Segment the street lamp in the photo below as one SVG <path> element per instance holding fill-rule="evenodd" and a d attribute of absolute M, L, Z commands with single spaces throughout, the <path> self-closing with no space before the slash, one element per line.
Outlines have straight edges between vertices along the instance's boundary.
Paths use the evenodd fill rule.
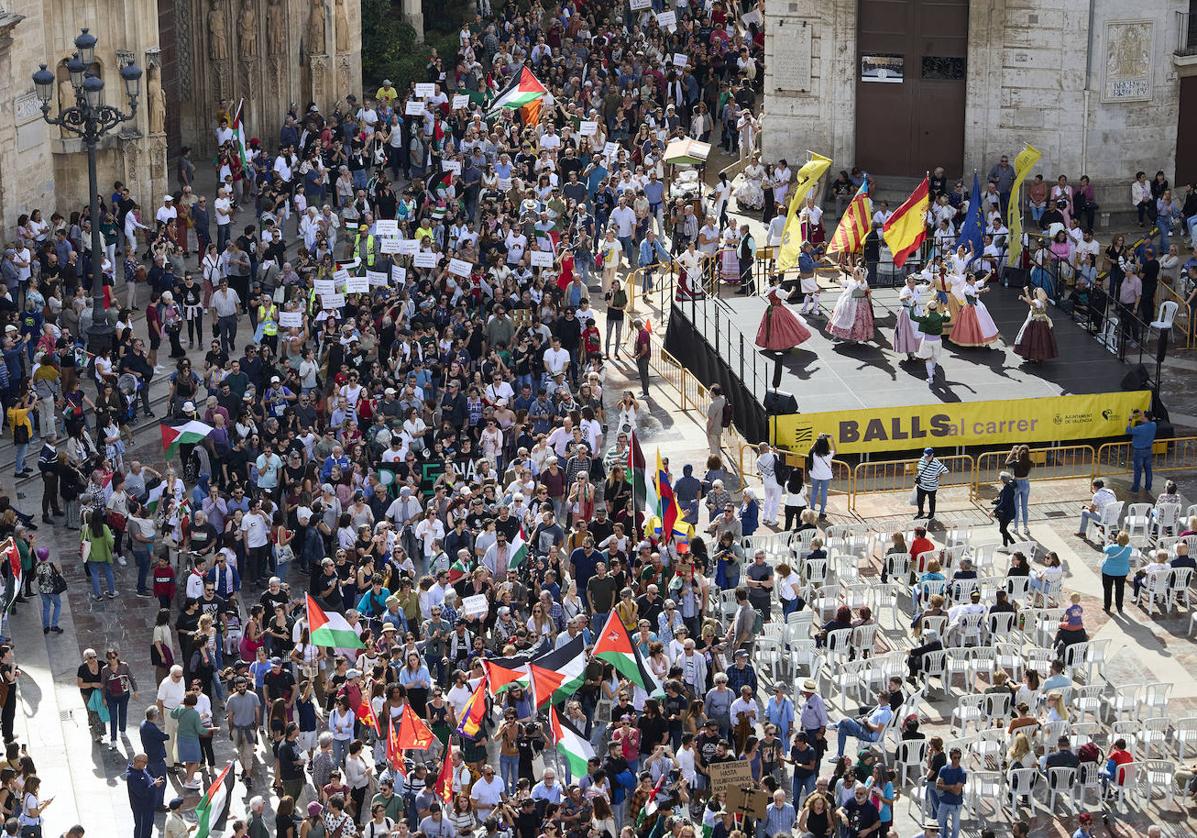
<path fill-rule="evenodd" d="M 122 65 L 119 71 L 130 110 L 127 114 L 114 107 L 104 104 L 104 81 L 89 70 L 94 62 L 97 38 L 84 27 L 74 42 L 77 51 L 67 63 L 67 69 L 75 94 L 75 103 L 71 107 L 64 101 L 58 117 L 50 117 L 50 104 L 54 96 L 56 76 L 44 63 L 32 78 L 45 121 L 81 138 L 87 150 L 90 194 L 91 252 L 89 265 L 92 279 L 93 315 L 87 338 L 88 350 L 97 354 L 112 346 L 114 331 L 103 306 L 103 274 L 102 269 L 104 249 L 100 228 L 98 182 L 96 149 L 101 138 L 122 123 L 134 119 L 143 71 L 132 61 Z"/>

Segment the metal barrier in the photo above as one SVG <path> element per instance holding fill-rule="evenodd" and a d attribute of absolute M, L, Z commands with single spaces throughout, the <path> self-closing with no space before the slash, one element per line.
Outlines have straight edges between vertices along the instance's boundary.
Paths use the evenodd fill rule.
<path fill-rule="evenodd" d="M 1165 472 L 1197 469 L 1197 437 L 1180 437 L 1175 439 L 1158 440 L 1153 444 L 1152 472 Z M 1127 441 L 1102 444 L 1097 450 L 1095 469 L 1095 476 L 1133 472 L 1133 459 L 1131 443 Z"/>
<path fill-rule="evenodd" d="M 859 463 L 853 471 L 850 509 L 855 510 L 857 497 L 862 494 L 908 492 L 914 485 L 916 471 L 919 459 L 884 461 Z M 940 488 L 968 487 L 972 496 L 975 476 L 975 459 L 967 455 L 950 455 L 936 458 L 949 469 L 940 479 Z"/>
<path fill-rule="evenodd" d="M 1172 325 L 1173 339 L 1174 345 L 1181 346 L 1179 337 L 1183 336 L 1184 340 L 1183 347 L 1188 348 L 1192 347 L 1194 336 L 1194 326 L 1186 298 L 1169 285 L 1160 282 L 1157 287 L 1157 294 L 1154 302 L 1157 312 L 1161 303 L 1169 301 L 1177 303 L 1178 308 Z"/>
<path fill-rule="evenodd" d="M 1096 450 L 1087 444 L 1052 448 L 1039 448 L 1029 450 L 1034 467 L 1029 476 L 1036 481 L 1053 481 L 1083 478 L 1092 479 L 1095 473 Z M 998 483 L 1000 471 L 1005 470 L 1011 452 L 1007 450 L 980 453 L 975 459 L 974 480 L 971 493 L 974 500 L 978 498 L 981 484 Z"/>

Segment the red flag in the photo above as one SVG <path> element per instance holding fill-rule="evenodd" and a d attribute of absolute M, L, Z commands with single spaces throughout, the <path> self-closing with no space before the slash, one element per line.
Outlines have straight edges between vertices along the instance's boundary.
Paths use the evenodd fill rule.
<path fill-rule="evenodd" d="M 371 703 L 369 697 L 363 696 L 356 712 L 359 721 L 364 725 L 369 727 L 374 730 L 376 734 L 380 731 L 378 721 L 372 709 Z"/>
<path fill-rule="evenodd" d="M 386 749 L 386 757 L 392 768 L 401 775 L 406 776 L 405 764 L 403 756 L 402 749 L 399 744 L 399 725 L 392 720 L 388 727 L 388 733 Z"/>
<path fill-rule="evenodd" d="M 434 791 L 446 807 L 452 802 L 454 789 L 453 776 L 453 766 L 451 761 L 452 745 L 445 747 L 444 761 L 436 780 Z"/>
<path fill-rule="evenodd" d="M 409 703 L 405 709 L 400 721 L 397 742 L 397 748 L 402 749 L 427 750 L 431 745 L 433 738 L 433 734 L 426 724 L 415 712 Z"/>

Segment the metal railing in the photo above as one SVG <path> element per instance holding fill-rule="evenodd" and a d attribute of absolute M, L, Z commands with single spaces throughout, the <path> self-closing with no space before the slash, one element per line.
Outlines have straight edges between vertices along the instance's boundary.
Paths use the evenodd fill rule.
<path fill-rule="evenodd" d="M 1178 10 L 1176 13 L 1178 26 L 1178 38 L 1175 54 L 1179 56 L 1197 55 L 1197 14 Z"/>
<path fill-rule="evenodd" d="M 1092 479 L 1095 474 L 1096 450 L 1090 445 L 1073 445 L 1051 448 L 1030 449 L 1030 457 L 1034 466 L 1029 476 L 1037 482 L 1044 481 L 1057 481 L 1084 478 Z M 1011 451 L 991 451 L 976 455 L 975 475 L 972 494 L 974 499 L 978 497 L 981 483 L 998 483 L 1001 471 L 1006 470 Z"/>
<path fill-rule="evenodd" d="M 1158 440 L 1153 444 L 1152 471 L 1165 472 L 1191 470 L 1197 468 L 1197 437 L 1179 437 L 1174 439 Z M 1105 475 L 1123 473 L 1130 473 L 1133 469 L 1133 455 L 1130 441 L 1119 441 L 1098 446 L 1095 459 L 1095 474 Z"/>
<path fill-rule="evenodd" d="M 856 500 L 860 495 L 899 492 L 909 492 L 914 485 L 919 459 L 878 461 L 860 463 L 853 469 L 851 508 L 854 512 L 856 506 Z M 976 474 L 976 464 L 974 458 L 968 455 L 953 455 L 936 458 L 949 470 L 939 480 L 940 488 L 965 487 L 970 490 L 970 498 L 974 493 Z"/>

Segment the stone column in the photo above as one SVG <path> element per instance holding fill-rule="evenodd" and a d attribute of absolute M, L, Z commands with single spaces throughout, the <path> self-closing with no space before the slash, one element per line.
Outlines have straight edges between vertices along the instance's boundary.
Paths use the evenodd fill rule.
<path fill-rule="evenodd" d="M 424 43 L 424 24 L 421 0 L 403 0 L 402 5 L 402 11 L 405 19 L 415 30 L 417 42 Z"/>
<path fill-rule="evenodd" d="M 0 228 L 4 228 L 2 239 L 7 239 L 11 212 L 12 216 L 11 222 L 15 224 L 16 216 L 20 210 L 18 197 L 10 207 L 8 199 L 10 195 L 16 196 L 16 186 L 12 177 L 16 172 L 16 114 L 14 108 L 13 70 L 11 63 L 12 30 L 23 20 L 25 16 L 0 10 Z"/>

